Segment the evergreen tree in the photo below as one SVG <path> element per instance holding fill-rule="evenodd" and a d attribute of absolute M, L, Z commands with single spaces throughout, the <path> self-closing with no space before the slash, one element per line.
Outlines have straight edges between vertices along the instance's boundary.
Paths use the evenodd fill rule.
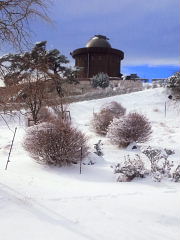
<path fill-rule="evenodd" d="M 97 75 L 93 76 L 92 80 L 92 84 L 93 88 L 95 88 L 100 87 L 104 89 L 105 88 L 109 86 L 109 78 L 107 74 L 105 73 L 98 73 Z"/>
<path fill-rule="evenodd" d="M 174 94 L 180 96 L 180 72 L 176 72 L 175 74 L 167 79 L 167 87 L 171 89 L 173 95 Z"/>
<path fill-rule="evenodd" d="M 42 87 L 42 83 L 44 83 L 51 80 L 60 98 L 60 102 L 62 113 L 64 112 L 62 98 L 64 97 L 64 93 L 63 84 L 67 82 L 71 83 L 75 81 L 76 70 L 67 67 L 66 64 L 69 62 L 67 58 L 59 52 L 59 50 L 55 49 L 48 51 L 46 49 L 47 41 L 41 41 L 43 42 L 36 43 L 32 50 L 24 53 L 14 54 L 9 54 L 0 58 L 0 62 L 1 66 L 4 66 L 2 73 L 2 75 L 5 85 L 8 86 L 21 85 L 23 88 L 21 92 L 21 96 L 28 101 L 29 106 L 34 104 L 34 97 L 31 96 L 31 94 L 36 94 L 35 88 L 36 89 L 35 85 L 38 86 L 38 96 L 41 96 L 41 104 L 42 102 L 42 97 L 45 96 L 39 93 Z M 33 108 L 38 109 L 34 105 Z M 38 108 L 39 110 L 42 104 Z"/>

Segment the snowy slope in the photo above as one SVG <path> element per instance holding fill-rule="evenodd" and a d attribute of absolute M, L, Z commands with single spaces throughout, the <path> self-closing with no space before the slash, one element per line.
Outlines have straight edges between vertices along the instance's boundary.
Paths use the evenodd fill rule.
<path fill-rule="evenodd" d="M 18 125 L 17 135 L 11 160 L 7 171 L 4 170 L 11 140 L 12 134 L 1 120 L 0 141 L 0 240 L 19 240 L 23 239 L 30 240 L 67 240 L 71 239 L 76 240 L 114 240 L 118 239 L 125 240 L 176 240 L 180 239 L 180 191 L 178 183 L 175 183 L 165 180 L 160 183 L 155 183 L 150 179 L 138 180 L 128 183 L 117 183 L 110 167 L 111 164 L 118 161 L 129 152 L 120 150 L 116 147 L 111 145 L 106 138 L 98 137 L 91 129 L 90 122 L 93 112 L 97 112 L 102 105 L 114 100 L 119 102 L 126 107 L 128 111 L 137 111 L 146 115 L 151 120 L 153 127 L 153 134 L 151 140 L 146 145 L 151 144 L 151 146 L 165 147 L 174 149 L 176 153 L 173 158 L 177 163 L 180 158 L 180 124 L 179 126 L 180 114 L 177 106 L 176 108 L 168 101 L 163 89 L 153 89 L 145 91 L 112 97 L 104 99 L 80 102 L 72 104 L 70 108 L 74 124 L 89 136 L 89 143 L 93 150 L 93 144 L 102 139 L 104 146 L 104 159 L 98 159 L 96 164 L 91 166 L 84 165 L 82 175 L 79 174 L 79 166 L 75 165 L 68 168 L 52 168 L 40 165 L 33 161 L 23 149 L 21 143 L 23 139 L 25 128 L 22 121 L 16 121 L 8 120 L 12 128 Z M 164 104 L 166 100 L 167 102 L 167 117 L 164 116 Z"/>

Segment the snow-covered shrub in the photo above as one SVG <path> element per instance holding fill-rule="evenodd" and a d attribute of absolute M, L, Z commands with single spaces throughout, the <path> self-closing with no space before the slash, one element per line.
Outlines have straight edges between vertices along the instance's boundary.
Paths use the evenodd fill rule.
<path fill-rule="evenodd" d="M 95 144 L 94 145 L 95 152 L 93 152 L 99 156 L 103 156 L 104 155 L 102 151 L 102 147 L 103 145 L 101 140 L 100 140 Z"/>
<path fill-rule="evenodd" d="M 165 177 L 168 178 L 172 178 L 171 170 L 174 165 L 173 164 L 173 163 L 166 159 L 163 158 L 157 162 L 156 161 L 156 165 L 155 163 L 152 169 L 151 167 L 151 174 L 154 181 L 159 182 Z"/>
<path fill-rule="evenodd" d="M 130 143 L 135 142 L 140 142 L 138 143 L 144 142 L 148 140 L 152 132 L 151 127 L 151 125 L 149 121 L 144 115 L 134 112 L 135 113 L 130 113 L 122 118 L 114 118 L 108 129 L 107 136 L 113 144 L 117 145 L 120 147 L 127 147 Z"/>
<path fill-rule="evenodd" d="M 173 174 L 172 177 L 175 182 L 180 182 L 180 165 L 178 165 Z"/>
<path fill-rule="evenodd" d="M 171 178 L 172 178 L 172 167 L 174 166 L 173 162 L 168 160 L 169 156 L 175 153 L 174 152 L 174 151 L 170 149 L 162 149 L 164 150 L 153 148 L 149 146 L 148 148 L 142 151 L 148 158 L 150 162 L 151 168 L 151 174 L 154 181 L 160 182 L 164 177 Z"/>
<path fill-rule="evenodd" d="M 95 132 L 102 135 L 106 135 L 108 127 L 115 117 L 121 117 L 125 114 L 126 110 L 121 104 L 116 102 L 112 102 L 105 107 L 103 107 L 99 113 L 94 113 L 93 116 L 92 125 Z"/>
<path fill-rule="evenodd" d="M 145 88 L 146 89 L 151 89 L 152 88 L 152 84 L 147 84 Z"/>
<path fill-rule="evenodd" d="M 180 96 L 180 72 L 175 73 L 173 76 L 172 76 L 167 79 L 167 87 L 172 91 L 172 95 L 173 94 Z"/>
<path fill-rule="evenodd" d="M 82 149 L 82 157 L 86 157 L 88 149 L 87 144 L 87 139 L 84 134 L 83 134 L 78 130 L 71 125 L 69 121 L 59 121 L 55 120 L 52 122 L 48 122 L 37 125 L 28 129 L 24 142 L 24 147 L 30 154 L 33 158 L 39 162 L 51 165 L 61 166 L 68 165 L 79 162 L 81 157 L 81 147 Z"/>
<path fill-rule="evenodd" d="M 39 123 L 46 122 L 47 122 L 53 119 L 52 113 L 51 113 L 47 107 L 42 107 L 38 113 L 38 121 Z"/>
<path fill-rule="evenodd" d="M 137 154 L 134 159 L 131 159 L 129 155 L 126 158 L 125 156 L 125 161 L 121 163 L 116 164 L 113 168 L 114 170 L 114 174 L 118 174 L 117 181 L 120 182 L 127 182 L 132 180 L 135 178 L 144 178 L 148 173 L 148 172 L 145 167 L 143 162 L 139 155 Z"/>
<path fill-rule="evenodd" d="M 109 86 L 109 76 L 105 73 L 101 72 L 101 73 L 96 74 L 98 75 L 93 76 L 91 80 L 92 86 L 93 88 L 102 87 L 100 88 L 105 88 Z"/>
<path fill-rule="evenodd" d="M 54 121 L 55 120 L 62 119 L 62 118 L 66 120 L 71 120 L 70 111 L 67 110 L 67 105 L 63 105 L 63 112 L 62 114 L 62 110 L 60 106 L 58 105 L 54 105 L 56 106 L 52 106 L 51 109 L 47 107 L 42 107 L 38 113 L 37 118 L 38 116 L 38 123 Z"/>
<path fill-rule="evenodd" d="M 70 104 L 65 103 L 67 104 L 62 104 L 64 105 L 60 104 L 59 106 L 59 104 L 52 106 L 52 108 L 54 116 L 56 116 L 56 118 L 61 119 L 71 120 L 71 117 L 69 109 L 68 111 L 69 105 Z"/>
<path fill-rule="evenodd" d="M 101 135 L 106 135 L 109 124 L 111 123 L 114 117 L 114 115 L 107 109 L 103 109 L 98 113 L 94 113 L 93 115 L 92 126 L 96 133 L 100 134 Z"/>
<path fill-rule="evenodd" d="M 175 154 L 175 151 L 174 150 L 165 148 L 164 150 L 167 156 L 169 156 Z"/>
<path fill-rule="evenodd" d="M 152 88 L 158 88 L 158 83 L 154 81 L 152 84 Z"/>
<path fill-rule="evenodd" d="M 117 117 L 125 115 L 126 111 L 126 109 L 119 103 L 115 101 L 113 101 L 105 105 L 102 109 L 107 109 L 113 114 L 115 115 L 113 116 L 117 116 Z"/>

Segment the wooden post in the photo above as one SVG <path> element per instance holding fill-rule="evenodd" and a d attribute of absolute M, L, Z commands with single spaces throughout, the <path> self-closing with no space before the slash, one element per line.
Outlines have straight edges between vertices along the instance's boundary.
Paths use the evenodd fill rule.
<path fill-rule="evenodd" d="M 71 115 L 70 111 L 66 111 L 68 114 L 69 119 L 71 122 Z"/>
<path fill-rule="evenodd" d="M 11 154 L 14 141 L 17 129 L 17 128 L 16 126 L 14 133 L 11 145 L 10 150 L 8 155 L 8 159 L 6 165 L 5 170 L 7 170 L 8 164 L 10 161 L 10 156 Z"/>
<path fill-rule="evenodd" d="M 82 172 L 82 159 L 83 151 L 82 153 L 82 148 L 81 146 L 80 153 L 80 175 Z"/>

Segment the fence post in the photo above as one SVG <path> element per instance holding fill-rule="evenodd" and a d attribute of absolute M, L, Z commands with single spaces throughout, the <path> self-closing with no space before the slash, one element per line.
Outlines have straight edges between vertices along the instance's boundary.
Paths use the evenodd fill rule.
<path fill-rule="evenodd" d="M 82 172 L 82 159 L 83 151 L 82 153 L 82 148 L 81 146 L 80 153 L 80 175 Z"/>
<path fill-rule="evenodd" d="M 17 129 L 17 128 L 16 126 L 14 133 L 11 145 L 10 150 L 8 155 L 8 159 L 6 165 L 5 170 L 7 170 L 8 164 L 10 161 L 10 157 L 13 145 L 16 133 Z"/>

